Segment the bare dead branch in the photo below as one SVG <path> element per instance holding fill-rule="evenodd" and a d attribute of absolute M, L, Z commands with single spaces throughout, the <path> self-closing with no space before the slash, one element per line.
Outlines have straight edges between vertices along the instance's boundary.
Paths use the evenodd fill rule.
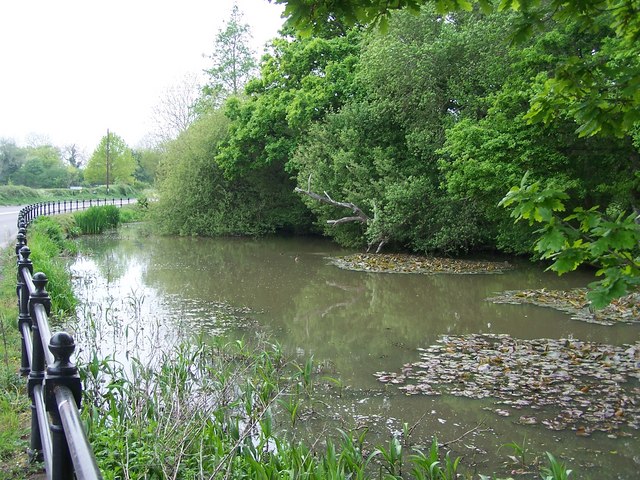
<path fill-rule="evenodd" d="M 480 429 L 484 424 L 484 420 L 480 421 L 476 426 L 460 435 L 460 436 L 450 441 L 438 444 L 438 448 L 443 448 L 457 442 L 461 440 L 470 434 L 477 431 L 484 432 L 489 430 L 487 429 Z"/>
<path fill-rule="evenodd" d="M 367 223 L 371 220 L 369 218 L 360 207 L 350 202 L 340 202 L 332 199 L 326 191 L 321 195 L 310 190 L 311 176 L 309 176 L 307 190 L 296 187 L 294 191 L 308 196 L 313 199 L 322 203 L 337 207 L 350 209 L 355 215 L 332 220 L 327 220 L 327 223 L 334 226 L 345 223 L 354 222 Z"/>

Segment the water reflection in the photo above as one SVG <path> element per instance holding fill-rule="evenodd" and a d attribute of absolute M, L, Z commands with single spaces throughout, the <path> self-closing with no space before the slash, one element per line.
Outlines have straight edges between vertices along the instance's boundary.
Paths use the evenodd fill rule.
<path fill-rule="evenodd" d="M 633 478 L 638 467 L 632 456 L 640 445 L 637 438 L 612 440 L 601 434 L 584 440 L 571 432 L 550 432 L 539 427 L 522 426 L 483 410 L 489 403 L 454 397 L 404 397 L 392 386 L 381 385 L 372 374 L 378 370 L 397 371 L 405 363 L 417 360 L 416 348 L 434 343 L 442 334 L 505 333 L 518 338 L 576 338 L 619 345 L 636 341 L 640 330 L 635 326 L 606 327 L 571 320 L 568 315 L 541 307 L 521 305 L 495 305 L 484 299 L 504 290 L 544 288 L 562 289 L 585 285 L 590 279 L 585 275 L 558 277 L 522 261 L 515 270 L 499 275 L 435 275 L 379 274 L 345 271 L 328 264 L 327 257 L 351 253 L 319 239 L 260 239 L 139 238 L 124 231 L 121 237 L 102 237 L 83 240 L 93 253 L 73 265 L 78 295 L 85 301 L 92 321 L 105 327 L 92 338 L 82 339 L 91 346 L 125 361 L 130 354 L 152 357 L 154 353 L 192 334 L 231 332 L 241 323 L 241 335 L 252 335 L 254 330 L 267 331 L 291 354 L 311 355 L 333 373 L 337 371 L 346 387 L 344 395 L 330 400 L 351 421 L 380 422 L 382 428 L 396 432 L 404 422 L 417 425 L 416 434 L 452 439 L 483 421 L 489 431 L 470 436 L 466 450 L 461 444 L 459 454 L 486 459 L 478 452 L 489 451 L 489 463 L 495 464 L 495 451 L 500 442 L 520 441 L 525 435 L 540 453 L 546 448 L 580 463 L 594 462 L 594 472 L 612 467 L 623 478 Z M 109 325 L 106 310 L 119 311 L 127 320 L 118 325 Z M 617 451 L 610 455 L 595 452 Z"/>

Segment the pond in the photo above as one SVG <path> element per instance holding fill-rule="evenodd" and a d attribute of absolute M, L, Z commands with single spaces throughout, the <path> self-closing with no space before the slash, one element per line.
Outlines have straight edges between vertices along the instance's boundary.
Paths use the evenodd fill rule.
<path fill-rule="evenodd" d="M 131 225 L 112 235 L 82 238 L 84 253 L 71 264 L 75 292 L 82 302 L 78 315 L 94 325 L 91 335 L 79 335 L 80 355 L 95 351 L 124 361 L 132 355 L 147 358 L 190 335 L 252 336 L 265 334 L 277 341 L 289 355 L 299 356 L 301 361 L 311 356 L 326 374 L 340 379 L 343 395 L 331 399 L 337 428 L 367 427 L 382 439 L 401 432 L 405 422 L 412 428 L 414 442 L 424 445 L 434 434 L 441 442 L 451 442 L 452 455 L 462 456 L 464 465 L 474 465 L 478 473 L 505 475 L 519 466 L 510 464 L 511 448 L 499 446 L 511 442 L 527 444 L 529 460 L 549 450 L 564 460 L 577 472 L 576 478 L 637 478 L 640 462 L 638 431 L 625 426 L 614 433 L 595 432 L 587 437 L 572 429 L 558 431 L 517 421 L 527 410 L 502 417 L 493 399 L 446 395 L 408 395 L 395 384 L 379 382 L 376 372 L 400 372 L 406 364 L 420 361 L 420 351 L 436 344 L 445 336 L 506 334 L 519 341 L 539 339 L 568 339 L 622 346 L 639 341 L 639 325 L 602 326 L 571 320 L 569 315 L 545 307 L 496 304 L 484 300 L 507 289 L 564 289 L 587 285 L 591 277 L 586 274 L 559 277 L 525 261 L 516 261 L 513 269 L 501 274 L 450 274 L 428 275 L 355 272 L 335 267 L 327 258 L 354 253 L 317 238 L 223 239 L 140 237 Z M 305 426 L 312 432 L 322 432 L 323 426 L 309 420 Z M 627 385 L 638 396 L 638 379 L 631 378 Z"/>

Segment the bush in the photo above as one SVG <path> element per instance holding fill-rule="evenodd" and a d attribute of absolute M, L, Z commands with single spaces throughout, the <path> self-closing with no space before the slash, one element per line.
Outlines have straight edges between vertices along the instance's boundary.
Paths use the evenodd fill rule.
<path fill-rule="evenodd" d="M 145 211 L 140 208 L 136 205 L 131 205 L 120 209 L 120 223 L 130 223 L 142 221 L 145 219 Z"/>

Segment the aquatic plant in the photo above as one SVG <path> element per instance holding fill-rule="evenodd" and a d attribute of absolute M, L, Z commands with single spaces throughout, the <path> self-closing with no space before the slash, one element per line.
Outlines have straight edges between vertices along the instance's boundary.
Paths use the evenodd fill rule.
<path fill-rule="evenodd" d="M 114 228 L 120 223 L 120 212 L 117 206 L 111 205 L 107 205 L 105 206 L 99 206 L 91 207 L 84 211 L 75 213 L 74 215 L 77 226 L 83 234 L 99 234 L 108 228 Z"/>
<path fill-rule="evenodd" d="M 637 429 L 640 425 L 640 403 L 637 390 L 628 380 L 638 376 L 637 363 L 640 356 L 640 344 L 616 346 L 573 339 L 516 339 L 506 335 L 473 334 L 443 336 L 436 345 L 420 350 L 418 361 L 405 365 L 401 372 L 377 372 L 376 376 L 381 382 L 396 384 L 407 394 L 439 395 L 444 393 L 473 398 L 493 398 L 496 404 L 495 413 L 502 416 L 509 416 L 516 411 L 527 409 L 527 414 L 520 414 L 518 422 L 527 425 L 540 424 L 551 430 L 573 429 L 579 436 L 587 436 L 597 430 L 607 431 L 611 436 L 626 427 Z"/>
<path fill-rule="evenodd" d="M 544 480 L 567 480 L 572 472 L 572 470 L 567 469 L 564 463 L 562 463 L 555 458 L 550 452 L 546 452 L 549 462 L 549 467 L 543 467 L 541 470 L 541 478 Z"/>
<path fill-rule="evenodd" d="M 526 437 L 525 435 L 521 444 L 514 441 L 502 445 L 498 450 L 499 452 L 502 447 L 507 447 L 512 449 L 513 455 L 508 456 L 514 463 L 519 465 L 521 468 L 525 468 L 527 464 L 527 460 L 526 462 L 528 451 Z"/>

